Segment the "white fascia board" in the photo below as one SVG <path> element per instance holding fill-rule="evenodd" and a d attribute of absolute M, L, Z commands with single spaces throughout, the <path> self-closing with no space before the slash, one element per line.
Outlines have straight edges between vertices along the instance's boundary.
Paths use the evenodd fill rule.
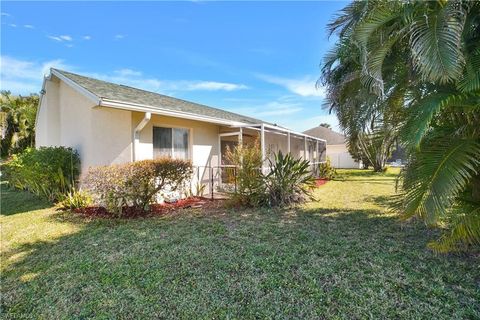
<path fill-rule="evenodd" d="M 67 77 L 53 69 L 51 69 L 51 74 L 55 75 L 57 77 L 78 92 L 86 97 L 90 100 L 96 105 L 99 105 L 101 98 L 86 89 Z"/>
<path fill-rule="evenodd" d="M 272 125 L 259 123 L 259 124 L 244 125 L 240 125 L 234 126 L 232 127 L 239 127 L 246 128 L 251 127 L 252 129 L 261 127 L 263 124 L 264 128 L 266 128 L 292 134 L 292 135 L 296 135 L 302 137 L 304 137 L 315 140 L 320 141 L 326 142 L 326 140 L 312 136 L 301 133 L 288 129 Z"/>
<path fill-rule="evenodd" d="M 108 99 L 101 99 L 98 105 L 103 107 L 107 107 L 128 110 L 133 111 L 146 112 L 150 112 L 153 114 L 163 115 L 168 116 L 186 119 L 199 121 L 218 124 L 230 126 L 240 126 L 245 125 L 245 123 L 225 120 L 217 118 L 207 116 L 203 116 L 185 112 L 178 111 L 174 111 L 166 109 L 140 104 L 119 101 Z"/>
<path fill-rule="evenodd" d="M 38 123 L 38 118 L 44 95 L 45 95 L 45 91 L 46 81 L 50 80 L 51 79 L 51 75 L 47 75 L 49 76 L 44 76 L 44 78 L 42 84 L 42 88 L 40 92 L 39 103 L 37 109 L 35 123 Z"/>

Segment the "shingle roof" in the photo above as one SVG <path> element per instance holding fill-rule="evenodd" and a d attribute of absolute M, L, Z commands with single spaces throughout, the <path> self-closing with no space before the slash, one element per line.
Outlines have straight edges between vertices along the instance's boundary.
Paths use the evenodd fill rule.
<path fill-rule="evenodd" d="M 212 117 L 223 120 L 239 122 L 250 124 L 267 123 L 261 120 L 234 113 L 200 104 L 195 103 L 172 97 L 131 87 L 104 81 L 88 77 L 57 69 L 53 69 L 95 95 L 100 98 L 108 99 L 123 102 L 139 104 L 160 108 L 175 112 L 176 111 L 184 112 L 198 115 Z"/>
<path fill-rule="evenodd" d="M 312 128 L 303 132 L 305 134 L 319 138 L 324 139 L 327 141 L 327 145 L 332 145 L 345 144 L 346 142 L 346 137 L 342 134 L 336 132 L 331 129 L 320 126 L 314 128 Z"/>

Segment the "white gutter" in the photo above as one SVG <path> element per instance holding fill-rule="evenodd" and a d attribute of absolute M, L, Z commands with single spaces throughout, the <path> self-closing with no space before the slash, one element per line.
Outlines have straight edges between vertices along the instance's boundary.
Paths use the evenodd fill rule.
<path fill-rule="evenodd" d="M 150 112 L 146 112 L 143 119 L 141 121 L 135 128 L 133 133 L 133 137 L 132 160 L 134 161 L 138 160 L 137 157 L 137 150 L 139 142 L 140 135 L 140 131 L 145 127 L 150 120 L 151 118 L 151 114 Z"/>

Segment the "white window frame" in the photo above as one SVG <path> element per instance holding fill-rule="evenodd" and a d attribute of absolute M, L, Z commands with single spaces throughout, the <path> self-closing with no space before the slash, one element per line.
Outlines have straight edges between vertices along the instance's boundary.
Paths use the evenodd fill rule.
<path fill-rule="evenodd" d="M 182 129 L 187 130 L 188 134 L 188 156 L 185 160 L 193 160 L 193 155 L 192 132 L 193 132 L 192 128 L 177 126 L 158 124 L 153 124 L 152 127 L 152 158 L 154 158 L 153 142 L 154 136 L 153 132 L 155 127 L 157 128 L 161 128 L 170 129 L 172 130 L 171 153 L 170 158 L 175 159 L 173 156 L 174 154 L 174 143 L 173 139 L 174 139 L 173 129 Z"/>

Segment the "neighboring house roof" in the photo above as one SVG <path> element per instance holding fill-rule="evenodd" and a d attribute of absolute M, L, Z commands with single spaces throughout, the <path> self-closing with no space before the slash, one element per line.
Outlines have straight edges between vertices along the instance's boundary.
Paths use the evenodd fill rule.
<path fill-rule="evenodd" d="M 327 141 L 327 145 L 336 145 L 345 144 L 346 142 L 346 138 L 343 134 L 336 132 L 329 128 L 321 127 L 323 126 L 317 126 L 319 127 L 312 128 L 303 132 L 305 134 L 315 137 L 319 138 L 324 139 Z"/>
<path fill-rule="evenodd" d="M 148 106 L 154 109 L 157 108 L 162 111 L 167 110 L 173 112 L 187 113 L 224 120 L 249 124 L 268 123 L 261 120 L 245 116 L 219 109 L 160 94 L 139 89 L 123 85 L 108 82 L 88 77 L 57 69 L 52 69 L 53 73 L 58 73 L 72 81 L 95 96 L 100 100 L 105 99 L 125 103 L 135 104 Z"/>

